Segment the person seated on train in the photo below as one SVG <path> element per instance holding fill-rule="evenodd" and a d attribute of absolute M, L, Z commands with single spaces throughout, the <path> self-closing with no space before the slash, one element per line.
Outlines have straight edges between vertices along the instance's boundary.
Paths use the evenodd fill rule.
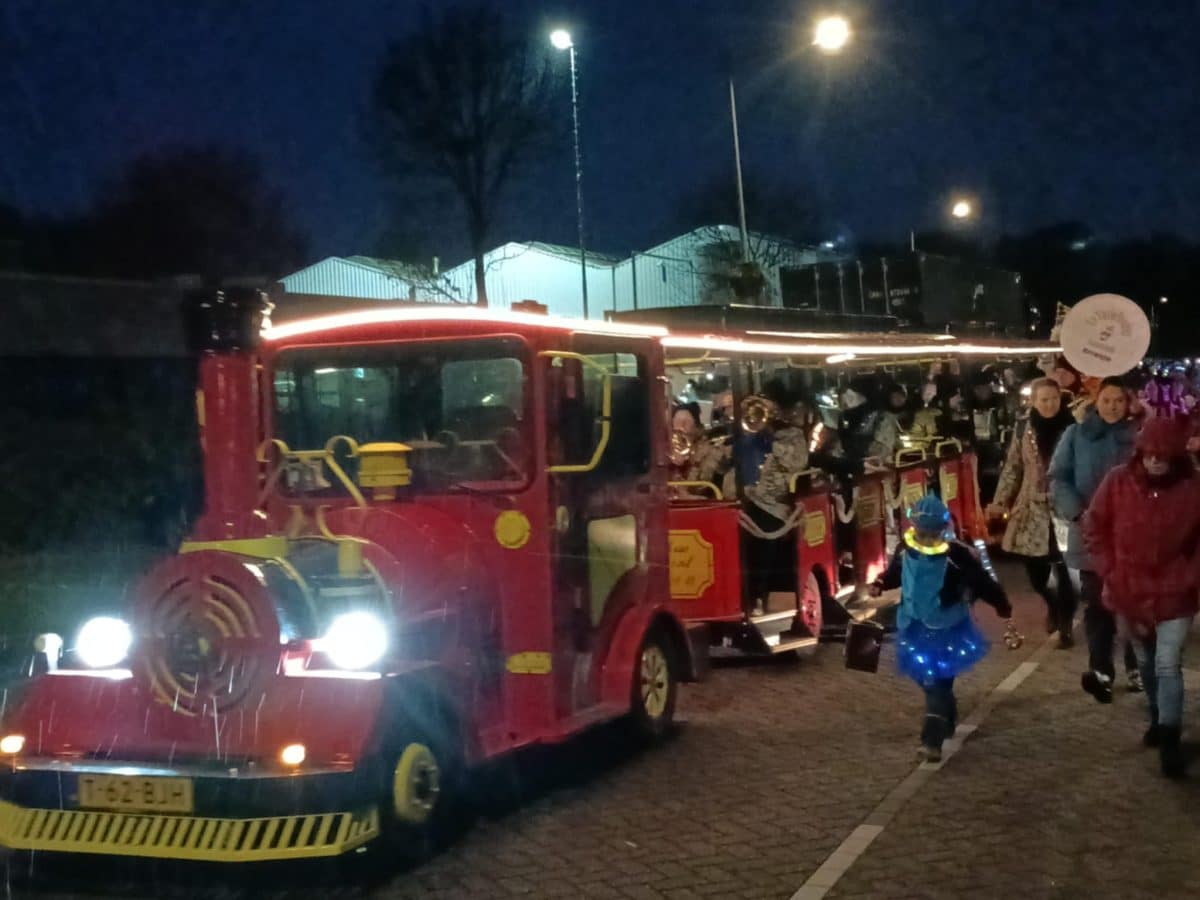
<path fill-rule="evenodd" d="M 730 425 L 733 420 L 733 395 L 731 390 L 725 390 L 714 397 L 711 415 L 711 423 L 714 427 L 721 425 Z"/>
<path fill-rule="evenodd" d="M 972 442 L 978 462 L 978 476 L 982 503 L 986 504 L 994 494 L 1006 450 L 1001 441 L 1005 410 L 1000 394 L 996 393 L 992 373 L 985 369 L 972 375 L 971 415 L 972 419 Z"/>
<path fill-rule="evenodd" d="M 886 465 L 891 464 L 898 446 L 900 429 L 897 416 L 879 405 L 876 383 L 868 376 L 860 376 L 853 379 L 841 395 L 842 412 L 838 429 L 838 455 L 849 462 L 853 471 L 861 471 L 864 461 L 872 457 Z"/>
<path fill-rule="evenodd" d="M 719 487 L 723 476 L 731 463 L 731 449 L 727 441 L 721 447 L 708 437 L 701 424 L 701 416 L 699 404 L 694 401 L 675 406 L 672 418 L 671 481 L 709 483 Z M 701 488 L 686 487 L 680 490 L 678 495 L 691 497 L 710 496 Z"/>
<path fill-rule="evenodd" d="M 886 409 L 895 416 L 902 432 L 907 432 L 911 430 L 915 416 L 916 411 L 910 403 L 908 392 L 904 385 L 894 381 L 889 383 L 886 392 Z"/>
<path fill-rule="evenodd" d="M 766 611 L 769 594 L 773 591 L 795 592 L 795 503 L 791 491 L 793 477 L 807 468 L 809 433 L 805 426 L 811 409 L 799 399 L 787 398 L 782 405 L 784 410 L 773 423 L 773 443 L 754 483 L 745 489 L 744 511 L 760 534 L 744 532 L 744 557 L 747 562 L 747 590 L 745 594 L 749 611 L 760 609 Z"/>
<path fill-rule="evenodd" d="M 745 490 L 757 483 L 760 470 L 771 451 L 773 444 L 773 430 L 769 419 L 758 428 L 747 427 L 745 419 L 745 410 L 759 403 L 769 407 L 772 402 L 765 397 L 751 397 L 743 401 L 743 421 L 732 438 L 732 455 L 737 491 L 744 494 Z"/>
<path fill-rule="evenodd" d="M 937 403 L 938 395 L 938 385 L 934 380 L 928 380 L 922 385 L 920 393 L 922 407 L 915 412 L 909 432 L 910 439 L 919 443 L 930 443 L 942 435 L 942 426 L 943 412 L 941 406 Z"/>

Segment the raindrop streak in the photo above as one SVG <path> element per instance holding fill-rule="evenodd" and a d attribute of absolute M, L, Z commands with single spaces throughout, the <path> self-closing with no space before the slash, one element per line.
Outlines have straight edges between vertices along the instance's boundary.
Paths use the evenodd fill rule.
<path fill-rule="evenodd" d="M 216 698 L 214 697 L 213 713 L 214 725 L 214 735 L 216 755 L 218 758 L 220 755 L 220 731 L 218 713 L 216 702 Z"/>

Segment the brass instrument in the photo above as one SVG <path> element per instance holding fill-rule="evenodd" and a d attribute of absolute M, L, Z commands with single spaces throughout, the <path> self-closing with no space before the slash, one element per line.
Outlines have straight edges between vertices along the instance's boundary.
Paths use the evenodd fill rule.
<path fill-rule="evenodd" d="M 690 456 L 695 442 L 686 432 L 677 429 L 672 431 L 670 439 L 670 457 L 672 464 L 678 466 L 684 464 Z"/>
<path fill-rule="evenodd" d="M 779 416 L 779 410 L 775 403 L 760 395 L 750 395 L 743 399 L 740 408 L 742 429 L 746 432 L 751 434 L 759 432 Z"/>

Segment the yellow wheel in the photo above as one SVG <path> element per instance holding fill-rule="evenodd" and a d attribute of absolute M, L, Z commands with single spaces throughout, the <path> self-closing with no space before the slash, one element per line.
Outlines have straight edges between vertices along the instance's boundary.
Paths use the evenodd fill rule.
<path fill-rule="evenodd" d="M 673 720 L 677 691 L 677 678 L 673 644 L 661 629 L 655 627 L 645 638 L 634 668 L 631 701 L 631 720 L 637 738 L 651 742 L 660 740 L 669 733 Z"/>
<path fill-rule="evenodd" d="M 403 751 L 394 770 L 392 795 L 394 815 L 398 821 L 412 825 L 422 825 L 429 821 L 436 809 L 441 789 L 441 771 L 434 753 L 424 744 L 410 743 Z"/>
<path fill-rule="evenodd" d="M 643 707 L 649 719 L 660 719 L 666 711 L 671 691 L 669 679 L 669 664 L 661 647 L 652 643 L 643 648 L 640 663 L 640 690 Z"/>

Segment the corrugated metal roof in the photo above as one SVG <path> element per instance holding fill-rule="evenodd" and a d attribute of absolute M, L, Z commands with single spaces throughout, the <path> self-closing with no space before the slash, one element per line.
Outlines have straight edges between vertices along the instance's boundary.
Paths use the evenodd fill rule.
<path fill-rule="evenodd" d="M 535 242 L 522 242 L 528 247 L 555 256 L 575 261 L 579 260 L 580 252 L 578 247 L 574 247 L 534 241 Z M 588 249 L 586 253 L 587 263 L 592 264 L 613 266 L 621 261 L 619 257 L 601 253 Z"/>
<path fill-rule="evenodd" d="M 347 257 L 330 257 L 285 277 L 280 280 L 285 293 L 358 298 L 364 299 L 437 302 L 453 302 L 461 300 L 452 284 L 440 275 L 436 277 L 418 267 L 403 262 L 362 256 Z"/>

